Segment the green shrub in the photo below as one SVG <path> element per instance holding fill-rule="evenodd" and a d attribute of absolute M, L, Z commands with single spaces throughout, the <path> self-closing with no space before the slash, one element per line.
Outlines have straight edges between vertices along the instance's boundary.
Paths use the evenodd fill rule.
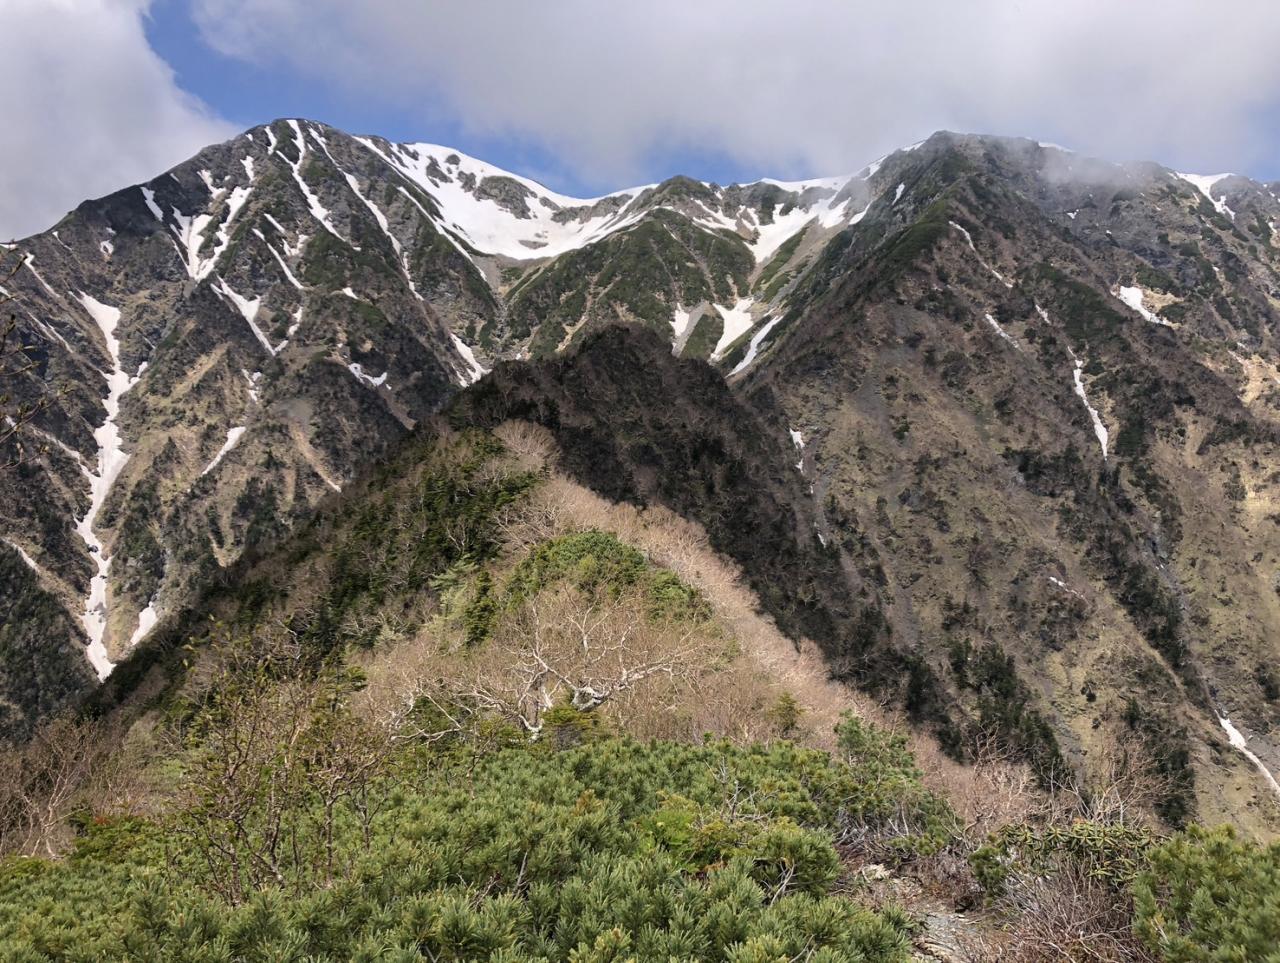
<path fill-rule="evenodd" d="M 1013 874 L 1040 876 L 1070 869 L 1079 869 L 1086 878 L 1100 881 L 1117 892 L 1128 886 L 1147 865 L 1148 854 L 1154 838 L 1150 832 L 1140 827 L 1124 824 L 1105 824 L 1081 820 L 1068 826 L 1054 825 L 1035 827 L 1025 824 L 1014 824 L 1001 829 L 971 855 L 970 862 L 976 877 L 989 897 L 999 896 Z"/>
<path fill-rule="evenodd" d="M 38 860 L 0 864 L 0 957 L 8 961 L 205 961 L 474 960 L 769 960 L 792 958 L 898 963 L 909 959 L 911 921 L 896 910 L 870 911 L 831 891 L 842 864 L 833 842 L 855 821 L 893 813 L 926 827 L 947 814 L 922 791 L 899 743 L 863 726 L 844 724 L 841 739 L 848 762 L 789 744 L 745 747 L 719 742 L 698 746 L 665 742 L 644 745 L 618 738 L 593 739 L 561 752 L 546 744 L 473 753 L 405 753 L 366 849 L 357 828 L 339 820 L 336 845 L 346 853 L 364 852 L 330 887 L 299 887 L 289 877 L 231 906 L 204 892 L 202 856 L 160 824 L 87 824 L 74 858 L 59 865 Z M 882 794 L 887 783 L 905 790 L 896 800 Z"/>
<path fill-rule="evenodd" d="M 1167 963 L 1246 963 L 1275 963 L 1280 960 L 1280 843 L 1263 847 L 1239 838 L 1229 826 L 1213 830 L 1193 827 L 1152 850 L 1149 869 L 1139 877 L 1134 887 L 1136 914 L 1135 927 L 1142 940 Z"/>
<path fill-rule="evenodd" d="M 588 529 L 560 536 L 539 544 L 514 570 L 507 588 L 507 604 L 526 600 L 553 584 L 564 581 L 589 593 L 606 593 L 615 597 L 624 590 L 634 588 L 643 591 L 652 617 L 706 619 L 711 611 L 701 595 L 668 570 L 652 567 L 638 550 L 620 541 L 614 534 L 596 529 Z"/>

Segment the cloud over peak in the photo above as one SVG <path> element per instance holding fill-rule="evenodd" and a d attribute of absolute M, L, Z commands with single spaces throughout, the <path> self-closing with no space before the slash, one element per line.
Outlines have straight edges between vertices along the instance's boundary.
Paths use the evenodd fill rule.
<path fill-rule="evenodd" d="M 899 3 L 824 0 L 659 0 L 619 4 L 582 0 L 530 3 L 488 0 L 454 3 L 378 0 L 192 0 L 206 40 L 227 55 L 265 62 L 289 61 L 293 68 L 345 93 L 424 112 L 424 125 L 442 113 L 471 134 L 532 142 L 572 165 L 583 179 L 611 187 L 645 173 L 646 162 L 684 150 L 719 153 L 768 173 L 825 173 L 842 171 L 940 128 L 1050 138 L 1114 159 L 1155 159 L 1202 169 L 1252 165 L 1276 146 L 1262 115 L 1280 105 L 1280 7 L 1269 0 L 1225 0 L 1211 7 L 1198 0 L 1077 0 L 1054 4 L 1023 0 L 905 0 Z"/>
<path fill-rule="evenodd" d="M 176 86 L 171 68 L 150 49 L 141 22 L 149 3 L 142 0 L 0 0 L 0 59 L 9 78 L 0 92 L 3 149 L 0 153 L 0 238 L 22 237 L 49 227 L 78 202 L 148 178 L 189 156 L 204 145 L 231 136 L 232 128 Z"/>

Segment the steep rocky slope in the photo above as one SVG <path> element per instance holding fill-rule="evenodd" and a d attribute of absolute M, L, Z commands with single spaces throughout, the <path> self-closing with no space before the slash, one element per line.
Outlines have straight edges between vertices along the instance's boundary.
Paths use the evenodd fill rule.
<path fill-rule="evenodd" d="M 1230 744 L 1229 717 L 1270 770 L 1280 766 L 1270 734 L 1276 722 L 1277 541 L 1275 508 L 1277 407 L 1275 195 L 1239 177 L 1196 183 L 1152 165 L 1117 167 L 1026 142 L 938 135 L 915 156 L 898 205 L 874 204 L 864 221 L 827 248 L 771 352 L 735 385 L 754 405 L 780 409 L 799 449 L 796 485 L 810 490 L 822 539 L 840 549 L 853 578 L 882 608 L 899 644 L 919 654 L 959 696 L 996 725 L 1007 694 L 976 677 L 992 657 L 1007 658 L 1056 721 L 1057 738 L 1071 759 L 1086 755 L 1108 729 L 1143 737 L 1164 757 L 1169 773 L 1196 771 L 1199 807 L 1210 816 L 1247 810 L 1261 823 L 1276 825 L 1275 785 Z"/>

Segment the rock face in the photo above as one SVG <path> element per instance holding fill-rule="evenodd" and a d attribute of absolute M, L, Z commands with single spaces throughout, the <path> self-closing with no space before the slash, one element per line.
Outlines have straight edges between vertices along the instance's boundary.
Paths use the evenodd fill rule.
<path fill-rule="evenodd" d="M 661 501 L 701 522 L 745 568 L 782 626 L 822 643 L 836 673 L 890 694 L 953 746 L 974 726 L 1004 733 L 1043 767 L 1086 760 L 1105 737 L 1148 741 L 1181 789 L 1179 805 L 1268 817 L 1276 802 L 1255 767 L 1229 744 L 1217 719 L 1228 716 L 1262 764 L 1280 768 L 1267 734 L 1277 720 L 1280 541 L 1276 533 L 1278 202 L 1273 188 L 1238 177 L 1196 178 L 1150 164 L 1117 166 L 1023 140 L 939 134 L 844 178 L 722 187 L 680 178 L 591 200 L 571 199 L 444 147 L 353 137 L 309 121 L 277 121 L 210 149 L 153 181 L 86 204 L 15 252 L 28 262 L 6 286 L 37 367 L 14 385 L 19 399 L 47 398 L 17 467 L 0 476 L 0 573 L 9 614 L 0 633 L 0 728 L 19 733 L 41 714 L 78 698 L 103 670 L 246 551 L 267 546 L 461 391 L 455 416 L 484 422 L 517 414 L 549 425 L 585 482 L 614 497 Z M 646 339 L 595 333 L 619 320 L 650 331 Z M 655 360 L 653 344 L 686 360 L 681 366 Z M 462 390 L 500 361 L 503 369 L 474 389 Z"/>

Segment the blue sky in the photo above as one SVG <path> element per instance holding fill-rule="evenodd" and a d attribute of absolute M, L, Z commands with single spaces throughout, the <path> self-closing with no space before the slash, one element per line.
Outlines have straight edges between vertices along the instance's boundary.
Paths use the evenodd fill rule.
<path fill-rule="evenodd" d="M 0 59 L 23 86 L 9 89 L 0 144 L 0 237 L 16 237 L 48 227 L 81 200 L 149 179 L 210 143 L 279 116 L 306 116 L 354 133 L 445 143 L 565 192 L 586 197 L 680 173 L 720 182 L 842 174 L 939 129 L 1027 136 L 1114 160 L 1147 159 L 1195 173 L 1235 172 L 1280 180 L 1280 3 L 1263 0 L 913 0 L 643 0 L 0 0 Z"/>

